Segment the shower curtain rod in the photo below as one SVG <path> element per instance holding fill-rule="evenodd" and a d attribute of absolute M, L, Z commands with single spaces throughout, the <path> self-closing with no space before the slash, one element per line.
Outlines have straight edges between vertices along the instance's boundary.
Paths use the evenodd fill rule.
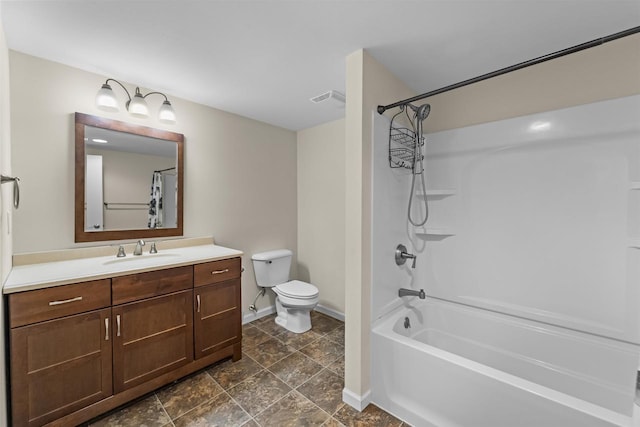
<path fill-rule="evenodd" d="M 494 71 L 466 80 L 453 84 L 419 95 L 384 106 L 380 105 L 376 108 L 379 114 L 383 114 L 386 110 L 407 104 L 471 84 L 514 71 L 554 59 L 583 50 L 601 45 L 614 40 L 640 32 L 640 25 L 620 32 L 571 47 L 545 55 L 523 62 Z"/>
<path fill-rule="evenodd" d="M 153 172 L 163 172 L 171 170 L 175 170 L 177 168 L 175 167 L 171 167 L 173 168 L 169 168 L 161 170 L 156 170 Z"/>

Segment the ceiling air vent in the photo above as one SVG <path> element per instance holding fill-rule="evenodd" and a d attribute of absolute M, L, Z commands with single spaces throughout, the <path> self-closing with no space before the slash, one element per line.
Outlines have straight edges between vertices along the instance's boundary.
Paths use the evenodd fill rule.
<path fill-rule="evenodd" d="M 333 105 L 337 107 L 344 107 L 344 105 L 346 100 L 345 95 L 335 90 L 332 90 L 317 96 L 310 99 L 312 103 L 319 103 L 326 102 Z"/>

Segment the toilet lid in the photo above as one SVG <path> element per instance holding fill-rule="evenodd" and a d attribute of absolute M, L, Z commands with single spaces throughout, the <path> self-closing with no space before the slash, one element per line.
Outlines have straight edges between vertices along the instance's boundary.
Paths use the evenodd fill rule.
<path fill-rule="evenodd" d="M 284 296 L 295 298 L 313 298 L 317 296 L 319 292 L 317 288 L 313 285 L 308 283 L 296 280 L 295 280 L 280 284 L 275 287 L 275 288 L 279 294 L 281 294 Z"/>

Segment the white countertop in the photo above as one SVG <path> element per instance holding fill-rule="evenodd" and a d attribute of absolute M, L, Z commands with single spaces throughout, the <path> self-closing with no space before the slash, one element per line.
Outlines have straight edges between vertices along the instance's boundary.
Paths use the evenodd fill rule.
<path fill-rule="evenodd" d="M 146 252 L 140 256 L 134 256 L 130 254 L 123 258 L 118 258 L 114 255 L 25 265 L 13 267 L 6 280 L 3 287 L 3 293 L 5 294 L 45 288 L 67 284 L 120 276 L 136 273 L 181 266 L 239 256 L 243 255 L 241 251 L 211 244 L 160 250 L 155 254 L 150 254 Z"/>

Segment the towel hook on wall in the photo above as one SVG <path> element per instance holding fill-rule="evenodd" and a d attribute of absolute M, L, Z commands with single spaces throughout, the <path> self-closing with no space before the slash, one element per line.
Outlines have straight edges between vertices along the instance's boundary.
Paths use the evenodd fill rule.
<path fill-rule="evenodd" d="M 0 183 L 3 184 L 9 182 L 13 182 L 13 202 L 14 208 L 18 209 L 20 200 L 19 181 L 20 181 L 19 177 L 10 177 L 2 175 L 0 175 Z"/>

